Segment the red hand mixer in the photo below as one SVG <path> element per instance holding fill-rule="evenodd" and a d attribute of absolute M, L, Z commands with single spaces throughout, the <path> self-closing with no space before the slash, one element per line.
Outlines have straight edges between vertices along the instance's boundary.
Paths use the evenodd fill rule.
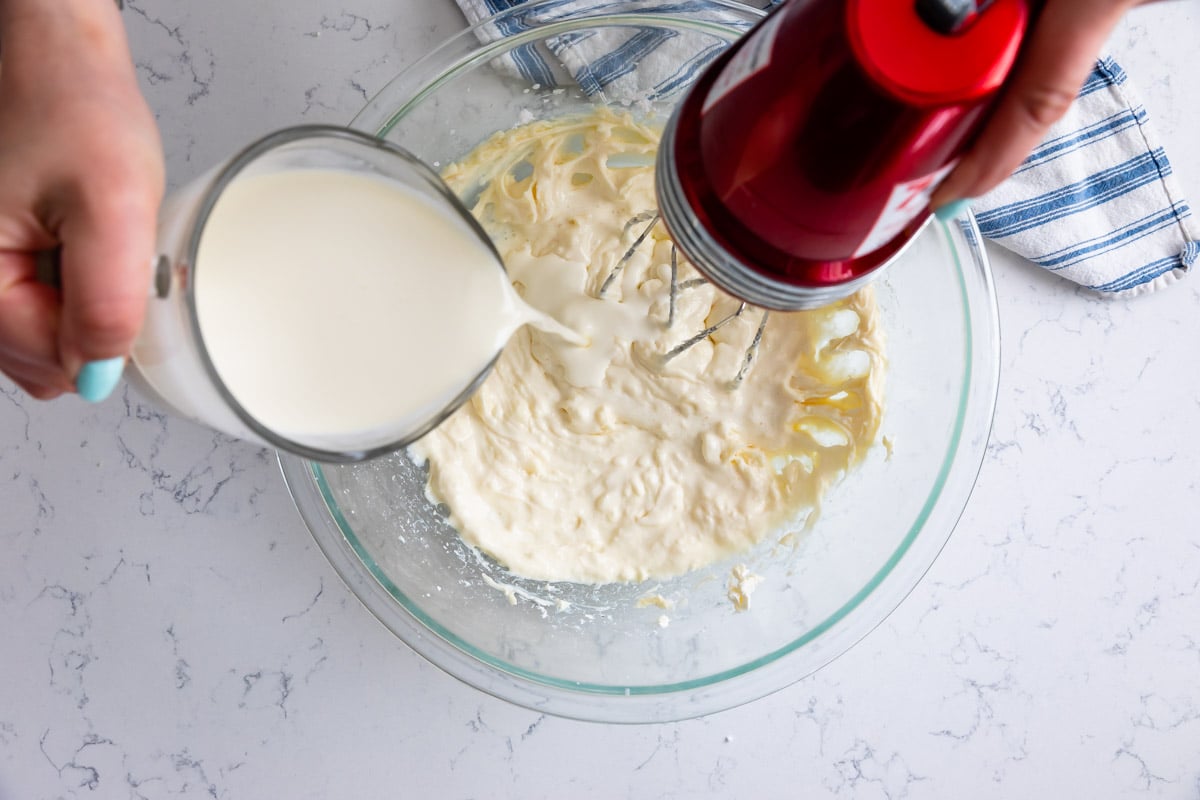
<path fill-rule="evenodd" d="M 696 83 L 667 125 L 657 160 L 658 202 L 662 218 L 681 252 L 711 281 L 742 300 L 764 308 L 790 310 L 817 307 L 853 293 L 895 257 L 930 218 L 929 197 L 972 141 L 1010 72 L 1031 18 L 1032 0 L 788 0 L 731 47 Z"/>

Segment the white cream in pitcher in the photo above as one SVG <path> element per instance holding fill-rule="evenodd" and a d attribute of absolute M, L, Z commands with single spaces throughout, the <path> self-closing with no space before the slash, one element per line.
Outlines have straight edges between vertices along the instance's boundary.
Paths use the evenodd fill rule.
<path fill-rule="evenodd" d="M 303 445 L 336 449 L 375 446 L 409 434 L 460 394 L 501 349 L 514 330 L 539 315 L 520 302 L 494 255 L 466 225 L 401 185 L 361 173 L 328 169 L 299 169 L 241 177 L 230 185 L 213 208 L 199 247 L 195 277 L 196 313 L 206 347 L 220 378 L 241 406 L 264 426 Z"/>

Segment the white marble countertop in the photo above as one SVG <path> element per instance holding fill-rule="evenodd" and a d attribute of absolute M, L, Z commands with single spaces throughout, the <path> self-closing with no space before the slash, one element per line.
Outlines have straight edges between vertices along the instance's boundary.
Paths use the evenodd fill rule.
<path fill-rule="evenodd" d="M 1002 331 L 1002 376 L 992 445 L 961 524 L 927 578 L 886 622 L 831 666 L 783 691 L 736 710 L 677 724 L 617 728 L 546 718 L 490 698 L 430 667 L 365 612 L 324 561 L 291 505 L 272 454 L 147 410 L 128 388 L 96 408 L 72 398 L 39 405 L 0 383 L 0 798 L 534 798 L 854 796 L 868 798 L 1197 797 L 1200 792 L 1200 375 L 1192 348 L 1200 332 L 1200 284 L 1195 276 L 1159 294 L 1127 303 L 1099 300 L 993 249 Z M 262 2 L 131 0 L 125 14 L 144 87 L 162 126 L 174 185 L 263 133 L 301 120 L 345 122 L 393 73 L 464 23 L 450 0 L 266 0 Z M 1136 11 L 1114 37 L 1113 50 L 1134 77 L 1191 200 L 1200 202 L 1199 8 L 1177 0 Z"/>

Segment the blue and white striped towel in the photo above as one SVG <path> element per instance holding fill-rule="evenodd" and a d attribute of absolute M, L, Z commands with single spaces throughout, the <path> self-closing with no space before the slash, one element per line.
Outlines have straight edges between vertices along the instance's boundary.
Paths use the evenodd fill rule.
<path fill-rule="evenodd" d="M 1195 221 L 1175 182 L 1168 159 L 1156 140 L 1124 70 L 1110 58 L 1100 60 L 1068 113 L 1012 177 L 973 204 L 983 235 L 1054 273 L 1109 296 L 1141 294 L 1176 281 L 1197 261 L 1200 251 Z M 614 31 L 601 34 L 555 37 L 542 46 L 519 47 L 505 65 L 532 83 L 547 87 L 574 81 L 584 92 L 618 103 L 630 98 L 659 99 L 683 90 L 720 50 L 674 54 L 669 49 L 680 45 L 669 34 L 647 30 L 631 32 Z M 526 0 L 456 0 L 471 23 L 483 21 L 500 11 L 520 5 Z M 565 16 L 574 7 L 595 11 L 605 0 L 561 0 L 559 11 Z M 512 19 L 503 29 L 481 28 L 478 35 L 489 39 L 511 34 L 521 21 Z M 657 54 L 671 70 L 646 69 Z M 679 0 L 676 10 L 687 13 L 688 0 Z"/>
<path fill-rule="evenodd" d="M 1139 294 L 1173 282 L 1196 262 L 1200 249 L 1190 207 L 1178 190 L 1166 155 L 1153 136 L 1144 107 L 1137 101 L 1125 71 L 1109 57 L 1099 61 L 1069 111 L 1012 177 L 973 204 L 982 234 L 1055 273 L 1102 293 Z"/>

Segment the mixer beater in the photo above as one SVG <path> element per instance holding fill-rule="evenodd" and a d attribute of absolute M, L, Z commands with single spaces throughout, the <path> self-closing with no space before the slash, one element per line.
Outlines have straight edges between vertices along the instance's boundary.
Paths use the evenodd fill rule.
<path fill-rule="evenodd" d="M 744 301 L 740 301 L 737 309 L 681 342 L 661 356 L 660 366 L 664 366 L 672 360 L 752 309 L 761 312 L 760 320 L 755 333 L 743 356 L 738 372 L 730 382 L 730 387 L 735 389 L 741 385 L 754 362 L 760 346 L 770 313 L 768 309 L 755 309 Z M 625 223 L 621 239 L 627 238 L 631 231 L 641 224 L 642 229 L 607 275 L 597 291 L 597 296 L 603 298 L 610 287 L 661 219 L 660 211 L 654 210 L 639 213 Z M 679 281 L 678 247 L 672 241 L 670 255 L 670 278 L 668 316 L 664 326 L 668 329 L 674 326 L 678 298 L 681 293 L 709 283 L 705 278 L 698 277 Z"/>

